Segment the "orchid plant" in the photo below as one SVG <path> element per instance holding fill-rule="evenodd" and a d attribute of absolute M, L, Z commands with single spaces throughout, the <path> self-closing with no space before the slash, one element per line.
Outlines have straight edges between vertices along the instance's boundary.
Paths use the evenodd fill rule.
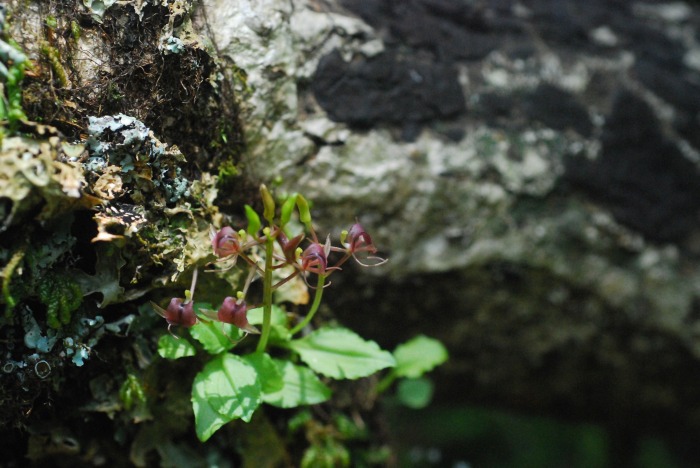
<path fill-rule="evenodd" d="M 325 291 L 331 284 L 328 278 L 339 271 L 344 263 L 353 258 L 362 267 L 377 267 L 388 261 L 379 257 L 371 237 L 357 220 L 348 230 L 341 233 L 339 244 L 333 245 L 329 235 L 322 243 L 313 227 L 308 201 L 300 194 L 291 194 L 279 207 L 264 184 L 260 190 L 264 208 L 262 218 L 252 207 L 245 205 L 248 229 L 236 231 L 232 227 L 212 228 L 210 235 L 213 254 L 217 259 L 211 272 L 221 272 L 241 265 L 248 270 L 243 287 L 233 296 L 225 297 L 216 311 L 210 305 L 194 301 L 198 270 L 194 269 L 191 286 L 183 298 L 173 298 L 165 309 L 152 302 L 154 310 L 167 321 L 170 334 L 163 335 L 159 342 L 159 352 L 164 358 L 175 359 L 195 355 L 196 349 L 190 341 L 173 333 L 173 326 L 186 328 L 212 357 L 194 379 L 192 398 L 197 436 L 205 442 L 221 427 L 233 419 L 249 421 L 261 403 L 283 408 L 322 403 L 332 395 L 325 379 L 357 379 L 387 368 L 400 368 L 401 364 L 392 353 L 381 349 L 376 342 L 365 340 L 349 329 L 322 325 L 313 330 L 311 326 Z M 310 307 L 303 318 L 292 321 L 281 307 L 273 303 L 273 292 L 295 278 L 300 278 L 314 295 Z M 262 306 L 254 308 L 247 307 L 248 287 L 259 278 L 262 282 Z M 423 362 L 421 374 L 445 360 L 444 347 L 437 356 L 411 356 Z M 259 335 L 256 346 L 247 352 L 231 352 L 248 335 Z M 392 381 L 403 374 L 395 372 L 386 377 Z M 270 347 L 277 348 L 273 355 L 268 352 Z"/>

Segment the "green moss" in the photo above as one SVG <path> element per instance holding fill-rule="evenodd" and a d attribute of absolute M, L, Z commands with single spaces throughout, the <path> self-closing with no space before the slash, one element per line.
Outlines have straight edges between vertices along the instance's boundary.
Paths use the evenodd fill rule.
<path fill-rule="evenodd" d="M 219 183 L 217 184 L 220 186 L 226 186 L 232 183 L 233 179 L 234 179 L 240 175 L 240 170 L 232 161 L 228 160 L 220 164 L 218 168 Z"/>
<path fill-rule="evenodd" d="M 69 83 L 66 71 L 61 62 L 59 50 L 52 46 L 47 42 L 45 41 L 41 43 L 40 48 L 41 53 L 46 57 L 50 64 L 55 76 L 61 87 L 68 87 Z"/>
<path fill-rule="evenodd" d="M 73 20 L 71 20 L 70 24 L 70 28 L 71 34 L 74 40 L 78 41 L 81 35 L 81 30 L 80 26 L 77 21 Z"/>
<path fill-rule="evenodd" d="M 82 303 L 82 294 L 79 285 L 66 275 L 50 274 L 39 284 L 38 291 L 38 295 L 41 302 L 47 306 L 47 323 L 50 328 L 58 329 L 70 322 L 72 314 Z"/>
<path fill-rule="evenodd" d="M 54 30 L 56 29 L 58 25 L 57 19 L 54 15 L 50 15 L 46 17 L 45 21 L 45 25 L 50 29 Z"/>
<path fill-rule="evenodd" d="M 146 396 L 145 391 L 141 383 L 136 376 L 132 374 L 128 374 L 119 391 L 119 396 L 125 409 L 129 411 L 136 406 L 146 404 Z"/>

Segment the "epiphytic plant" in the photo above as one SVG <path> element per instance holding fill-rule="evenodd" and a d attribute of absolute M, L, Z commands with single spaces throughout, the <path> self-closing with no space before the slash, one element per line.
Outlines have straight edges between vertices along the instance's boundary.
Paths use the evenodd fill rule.
<path fill-rule="evenodd" d="M 234 295 L 226 297 L 216 312 L 209 304 L 194 302 L 197 273 L 195 268 L 191 287 L 183 298 L 173 298 L 165 310 L 154 304 L 157 312 L 167 320 L 169 331 L 172 326 L 184 326 L 212 357 L 195 378 L 192 390 L 192 399 L 197 435 L 204 442 L 222 426 L 235 418 L 248 422 L 261 403 L 286 408 L 325 402 L 332 393 L 322 379 L 355 379 L 368 376 L 382 369 L 396 367 L 397 361 L 392 353 L 382 350 L 375 342 L 365 340 L 349 329 L 322 325 L 311 331 L 310 326 L 318 310 L 330 276 L 341 270 L 341 266 L 352 257 L 362 266 L 379 266 L 387 261 L 380 258 L 370 236 L 358 222 L 342 233 L 339 245 L 333 246 L 329 237 L 321 244 L 312 225 L 309 203 L 298 193 L 287 197 L 278 212 L 274 198 L 263 184 L 261 191 L 264 210 L 262 217 L 249 206 L 245 207 L 248 224 L 247 229 L 237 231 L 227 226 L 211 231 L 211 245 L 217 260 L 213 272 L 223 272 L 243 262 L 248 271 L 243 288 Z M 313 293 L 313 299 L 305 317 L 291 321 L 283 309 L 273 303 L 273 291 L 299 277 Z M 196 349 L 187 339 L 167 334 L 160 337 L 159 350 L 161 356 L 172 359 L 194 355 Z M 262 279 L 262 306 L 248 310 L 246 299 L 251 282 Z M 255 349 L 239 347 L 236 354 L 229 352 L 249 334 L 260 334 Z M 273 357 L 267 350 L 271 346 L 277 348 Z M 309 281 L 314 275 L 316 279 L 314 286 Z"/>

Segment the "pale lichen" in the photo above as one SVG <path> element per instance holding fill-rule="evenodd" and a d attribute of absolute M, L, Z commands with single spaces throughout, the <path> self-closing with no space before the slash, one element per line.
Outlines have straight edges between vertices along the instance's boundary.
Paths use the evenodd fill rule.
<path fill-rule="evenodd" d="M 183 176 L 179 164 L 185 162 L 185 158 L 176 146 L 168 146 L 160 142 L 146 126 L 136 118 L 122 114 L 111 116 L 89 117 L 88 142 L 90 157 L 84 167 L 91 173 L 90 180 L 97 184 L 100 191 L 104 193 L 103 185 L 115 187 L 125 184 L 133 202 L 143 202 L 152 198 L 149 193 L 159 194 L 162 199 L 153 202 L 173 203 L 189 195 L 190 182 Z M 118 175 L 113 166 L 120 167 Z"/>

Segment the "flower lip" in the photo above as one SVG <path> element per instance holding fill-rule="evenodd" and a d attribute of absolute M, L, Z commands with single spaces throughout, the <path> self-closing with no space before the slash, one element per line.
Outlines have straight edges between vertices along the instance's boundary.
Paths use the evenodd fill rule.
<path fill-rule="evenodd" d="M 172 298 L 168 306 L 164 312 L 164 317 L 169 325 L 179 325 L 187 327 L 191 327 L 197 323 L 197 317 L 194 311 L 192 301 L 185 303 L 183 298 Z"/>
<path fill-rule="evenodd" d="M 220 230 L 213 234 L 211 242 L 215 255 L 220 258 L 227 257 L 239 253 L 241 248 L 239 235 L 229 226 L 225 226 Z"/>

